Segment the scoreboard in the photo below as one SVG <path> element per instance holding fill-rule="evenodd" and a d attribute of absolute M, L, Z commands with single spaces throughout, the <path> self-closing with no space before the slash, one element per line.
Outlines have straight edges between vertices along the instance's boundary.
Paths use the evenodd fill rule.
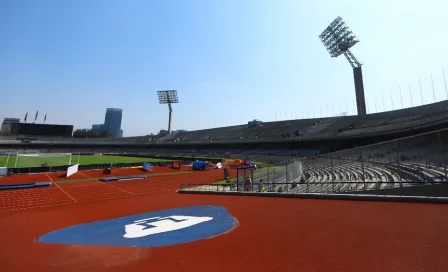
<path fill-rule="evenodd" d="M 73 125 L 60 125 L 44 124 L 22 123 L 12 123 L 11 128 L 10 135 L 15 136 L 52 136 L 67 137 L 71 137 L 73 132 Z"/>

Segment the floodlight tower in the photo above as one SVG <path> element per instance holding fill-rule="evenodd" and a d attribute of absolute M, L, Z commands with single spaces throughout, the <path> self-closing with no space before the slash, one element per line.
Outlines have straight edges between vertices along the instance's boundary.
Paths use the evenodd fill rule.
<path fill-rule="evenodd" d="M 347 59 L 353 69 L 355 86 L 357 109 L 358 115 L 366 115 L 366 107 L 363 83 L 362 72 L 361 65 L 349 49 L 359 42 L 355 36 L 345 23 L 341 17 L 337 17 L 322 33 L 319 37 L 322 42 L 330 54 L 334 58 L 343 54 Z"/>
<path fill-rule="evenodd" d="M 163 91 L 159 91 L 157 92 L 158 94 L 159 103 L 162 104 L 168 104 L 169 111 L 168 130 L 168 134 L 171 133 L 171 129 L 172 111 L 172 106 L 171 104 L 175 103 L 179 103 L 177 92 L 176 90 L 165 90 Z"/>

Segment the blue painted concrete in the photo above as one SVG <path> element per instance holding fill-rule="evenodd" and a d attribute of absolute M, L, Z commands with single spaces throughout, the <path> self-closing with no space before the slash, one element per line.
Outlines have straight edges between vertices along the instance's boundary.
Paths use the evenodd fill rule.
<path fill-rule="evenodd" d="M 191 206 L 135 215 L 73 226 L 48 233 L 38 238 L 38 242 L 46 243 L 88 245 L 113 246 L 151 247 L 175 245 L 199 240 L 215 236 L 226 232 L 232 229 L 237 223 L 236 219 L 223 207 L 219 206 Z M 191 224 L 196 221 L 196 224 L 184 228 L 168 231 L 165 231 L 171 227 L 177 227 Z M 151 231 L 153 234 L 138 236 Z M 193 220 L 184 218 L 191 217 Z"/>
<path fill-rule="evenodd" d="M 147 177 L 143 175 L 134 175 L 136 176 L 131 176 L 113 177 L 109 177 L 98 179 L 103 182 L 107 182 L 123 180 L 143 179 L 144 179 Z"/>
<path fill-rule="evenodd" d="M 33 183 L 29 183 L 11 184 L 1 184 L 0 186 L 0 190 L 10 190 L 25 189 L 41 187 L 47 187 L 51 185 L 53 183 L 49 182 L 35 182 Z"/>

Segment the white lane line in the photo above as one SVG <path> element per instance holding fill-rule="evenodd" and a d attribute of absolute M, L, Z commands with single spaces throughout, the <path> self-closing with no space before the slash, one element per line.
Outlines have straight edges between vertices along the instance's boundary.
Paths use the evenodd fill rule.
<path fill-rule="evenodd" d="M 51 180 L 54 185 L 55 185 L 64 193 L 69 197 L 76 203 L 77 201 L 69 194 L 64 190 L 56 183 L 54 181 L 47 173 L 44 174 Z"/>
<path fill-rule="evenodd" d="M 132 195 L 136 195 L 133 193 L 125 190 L 106 183 L 102 182 L 97 179 L 96 181 L 102 184 L 110 187 L 121 191 L 127 194 Z M 92 178 L 93 180 L 93 178 L 82 172 L 77 172 L 83 175 L 88 178 Z"/>

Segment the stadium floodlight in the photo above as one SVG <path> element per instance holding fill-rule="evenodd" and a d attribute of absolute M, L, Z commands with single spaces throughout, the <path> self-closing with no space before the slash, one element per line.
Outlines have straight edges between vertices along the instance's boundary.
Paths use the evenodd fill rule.
<path fill-rule="evenodd" d="M 159 91 L 157 92 L 158 94 L 159 103 L 162 104 L 168 104 L 169 111 L 168 130 L 168 134 L 171 133 L 172 110 L 172 105 L 170 104 L 179 103 L 177 91 L 175 90 L 165 90 L 163 91 Z"/>
<path fill-rule="evenodd" d="M 326 48 L 332 57 L 337 57 L 341 55 L 346 53 L 352 47 L 359 42 L 356 38 L 352 32 L 345 24 L 345 23 L 341 17 L 337 17 L 322 33 L 319 37 Z"/>
<path fill-rule="evenodd" d="M 358 115 L 366 115 L 366 108 L 364 91 L 362 73 L 361 65 L 354 55 L 351 53 L 350 49 L 359 42 L 359 41 L 353 33 L 345 23 L 341 17 L 337 17 L 319 36 L 319 37 L 323 44 L 325 46 L 331 57 L 335 58 L 343 54 L 353 68 Z"/>

